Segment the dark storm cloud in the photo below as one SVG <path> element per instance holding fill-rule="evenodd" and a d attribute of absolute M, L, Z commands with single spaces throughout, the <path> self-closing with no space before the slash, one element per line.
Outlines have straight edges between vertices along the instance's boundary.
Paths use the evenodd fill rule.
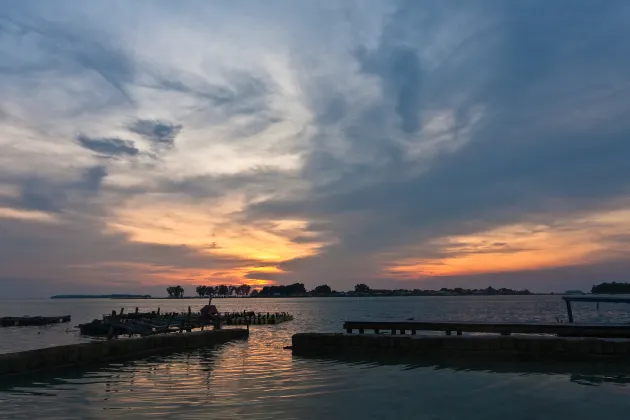
<path fill-rule="evenodd" d="M 434 10 L 427 13 L 426 3 L 406 2 L 386 26 L 377 52 L 361 52 L 358 56 L 362 71 L 381 77 L 383 92 L 383 102 L 367 109 L 344 133 L 352 154 L 341 156 L 317 149 L 307 156 L 305 174 L 314 180 L 323 173 L 336 173 L 333 183 L 315 184 L 308 195 L 269 201 L 250 207 L 251 217 L 273 217 L 331 221 L 339 242 L 321 255 L 300 261 L 298 273 L 317 271 L 317 267 L 337 264 L 337 255 L 366 258 L 373 253 L 449 235 L 472 233 L 509 223 L 522 222 L 551 222 L 562 215 L 609 208 L 615 200 L 630 196 L 630 141 L 630 124 L 623 114 L 630 106 L 629 78 L 630 66 L 630 46 L 622 40 L 630 36 L 629 6 L 621 1 L 598 6 L 589 2 L 576 2 L 570 10 L 558 4 L 537 2 L 524 5 L 502 2 L 494 12 L 492 24 L 467 37 L 463 45 L 425 72 L 414 49 L 423 47 L 415 39 L 414 16 L 439 15 L 454 4 L 433 2 Z M 452 108 L 456 126 L 465 126 L 466 119 L 480 109 L 481 122 L 470 127 L 468 137 L 455 151 L 440 153 L 428 161 L 413 159 L 393 139 L 422 129 L 421 120 L 428 116 L 428 105 Z M 359 144 L 379 151 L 368 165 L 351 163 Z M 402 122 L 397 131 L 382 132 L 390 117 Z M 330 104 L 345 102 L 332 96 Z"/>
<path fill-rule="evenodd" d="M 6 184 L 16 186 L 20 193 L 15 197 L 0 197 L 0 206 L 4 206 L 19 209 L 40 211 L 48 213 L 60 213 L 67 210 L 77 210 L 87 208 L 90 204 L 90 199 L 95 198 L 100 194 L 103 182 L 108 174 L 104 166 L 100 165 L 84 169 L 77 173 L 73 180 L 57 180 L 34 176 L 24 178 L 17 176 L 5 176 L 0 179 Z"/>
<path fill-rule="evenodd" d="M 419 121 L 422 75 L 419 57 L 414 49 L 402 46 L 387 47 L 381 45 L 381 50 L 371 54 L 361 49 L 356 56 L 362 65 L 363 72 L 375 74 L 382 79 L 384 91 L 388 97 L 392 97 L 396 114 L 400 117 L 402 130 L 406 133 L 411 134 L 417 131 L 419 127 Z"/>
<path fill-rule="evenodd" d="M 176 138 L 183 126 L 179 124 L 175 124 L 163 121 L 155 120 L 138 119 L 129 124 L 127 127 L 130 131 L 140 135 L 151 142 L 155 145 L 168 148 L 173 147 Z"/>
<path fill-rule="evenodd" d="M 75 97 L 76 101 L 81 103 L 81 107 L 75 107 L 78 113 L 95 107 L 110 106 L 116 104 L 133 102 L 126 85 L 133 82 L 135 75 L 134 66 L 123 51 L 107 43 L 105 34 L 101 37 L 94 32 L 85 33 L 80 27 L 71 25 L 62 25 L 53 20 L 31 14 L 14 4 L 3 7 L 0 13 L 0 30 L 6 40 L 12 40 L 14 45 L 21 45 L 29 48 L 0 49 L 0 75 L 39 78 L 43 84 L 54 83 L 57 77 L 66 77 L 70 75 L 80 75 L 104 82 L 104 86 L 108 86 L 107 97 L 95 97 L 95 92 L 82 92 L 82 97 Z M 12 78 L 11 82 L 16 83 Z"/>
<path fill-rule="evenodd" d="M 77 138 L 78 141 L 82 147 L 103 155 L 114 156 L 120 156 L 127 155 L 132 156 L 136 155 L 140 152 L 135 146 L 134 142 L 132 141 L 115 138 L 92 138 L 81 133 Z"/>

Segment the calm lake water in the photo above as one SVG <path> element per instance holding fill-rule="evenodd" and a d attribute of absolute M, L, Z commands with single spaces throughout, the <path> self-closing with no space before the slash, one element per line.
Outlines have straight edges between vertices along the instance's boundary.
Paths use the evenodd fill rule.
<path fill-rule="evenodd" d="M 254 326 L 248 340 L 228 344 L 219 348 L 142 359 L 122 364 L 110 364 L 0 380 L 0 418 L 49 419 L 134 418 L 231 419 L 365 419 L 396 418 L 423 419 L 567 419 L 626 418 L 630 408 L 630 366 L 622 365 L 509 363 L 497 361 L 431 360 L 425 361 L 322 359 L 296 357 L 285 349 L 295 332 L 340 332 L 344 320 L 379 319 L 408 319 L 554 321 L 567 318 L 564 303 L 556 296 L 501 297 L 316 298 L 306 299 L 217 299 L 220 311 L 252 310 L 266 312 L 286 311 L 295 315 L 294 321 L 274 326 Z M 164 311 L 199 309 L 206 300 L 30 300 L 26 301 L 0 301 L 0 316 L 72 314 L 72 323 L 46 327 L 0 328 L 0 353 L 85 341 L 72 326 L 124 307 L 128 310 L 154 310 L 159 306 Z M 602 305 L 598 313 L 593 304 L 574 304 L 575 319 L 586 321 L 630 321 L 630 312 L 625 305 Z"/>

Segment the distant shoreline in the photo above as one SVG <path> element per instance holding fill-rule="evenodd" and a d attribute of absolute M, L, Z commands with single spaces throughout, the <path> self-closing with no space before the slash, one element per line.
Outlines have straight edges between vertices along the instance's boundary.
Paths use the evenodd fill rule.
<path fill-rule="evenodd" d="M 55 295 L 50 297 L 50 299 L 155 299 L 150 295 L 144 295 L 122 294 L 111 294 L 107 295 Z"/>
<path fill-rule="evenodd" d="M 404 295 L 400 294 L 384 295 L 357 294 L 347 295 L 336 294 L 322 295 L 303 295 L 271 296 L 213 296 L 212 299 L 275 299 L 298 298 L 380 298 L 403 297 L 464 297 L 497 296 L 525 296 L 548 295 L 563 295 L 563 293 L 530 293 L 528 294 L 418 294 Z M 211 298 L 209 297 L 189 296 L 177 298 L 171 297 L 154 297 L 147 295 L 57 295 L 49 298 L 52 299 L 99 299 L 122 300 L 170 300 L 174 301 L 185 300 L 203 300 Z"/>

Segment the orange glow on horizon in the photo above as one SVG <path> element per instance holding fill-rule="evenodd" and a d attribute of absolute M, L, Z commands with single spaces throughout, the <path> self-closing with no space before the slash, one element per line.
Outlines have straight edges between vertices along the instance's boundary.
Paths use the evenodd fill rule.
<path fill-rule="evenodd" d="M 435 244 L 442 249 L 444 256 L 437 258 L 411 258 L 397 261 L 389 265 L 386 272 L 396 278 L 415 279 L 422 277 L 469 275 L 502 272 L 535 270 L 594 262 L 602 258 L 602 254 L 613 247 L 606 240 L 621 232 L 630 232 L 630 210 L 595 214 L 587 218 L 574 220 L 557 228 L 550 226 L 518 225 L 506 226 L 474 235 L 450 237 Z M 618 249 L 625 252 L 629 249 Z"/>
<path fill-rule="evenodd" d="M 235 204 L 226 205 L 210 212 L 205 208 L 191 206 L 175 205 L 168 208 L 158 207 L 145 207 L 121 210 L 116 220 L 109 223 L 109 229 L 128 233 L 132 241 L 176 246 L 185 245 L 213 255 L 275 263 L 297 258 L 315 255 L 323 244 L 317 243 L 299 244 L 291 241 L 291 238 L 303 235 L 306 230 L 307 221 L 281 220 L 269 222 L 270 226 L 242 225 L 230 221 L 228 215 L 235 210 Z"/>

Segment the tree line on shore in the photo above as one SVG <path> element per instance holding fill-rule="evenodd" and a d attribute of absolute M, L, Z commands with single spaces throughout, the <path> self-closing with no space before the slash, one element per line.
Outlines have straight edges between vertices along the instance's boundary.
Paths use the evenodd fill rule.
<path fill-rule="evenodd" d="M 600 284 L 592 286 L 591 293 L 596 294 L 630 294 L 630 283 L 605 282 Z"/>
<path fill-rule="evenodd" d="M 229 297 L 233 296 L 240 297 L 276 297 L 299 296 L 425 296 L 448 295 L 523 295 L 532 294 L 527 290 L 516 290 L 505 288 L 496 289 L 491 287 L 484 289 L 444 288 L 439 290 L 401 289 L 392 290 L 386 289 L 373 289 L 365 284 L 356 284 L 353 290 L 346 292 L 336 292 L 328 285 L 324 284 L 316 287 L 309 292 L 303 283 L 295 283 L 290 285 L 278 285 L 264 286 L 261 290 L 254 289 L 249 285 L 245 284 L 241 285 L 197 286 L 195 291 L 199 297 Z M 168 297 L 179 298 L 184 298 L 184 290 L 181 286 L 167 287 Z"/>
<path fill-rule="evenodd" d="M 205 286 L 201 285 L 196 287 L 196 292 L 199 297 L 212 297 L 217 296 L 226 297 L 231 296 L 244 297 L 249 296 L 252 289 L 251 285 L 244 284 L 240 285 L 229 285 L 209 286 Z"/>

